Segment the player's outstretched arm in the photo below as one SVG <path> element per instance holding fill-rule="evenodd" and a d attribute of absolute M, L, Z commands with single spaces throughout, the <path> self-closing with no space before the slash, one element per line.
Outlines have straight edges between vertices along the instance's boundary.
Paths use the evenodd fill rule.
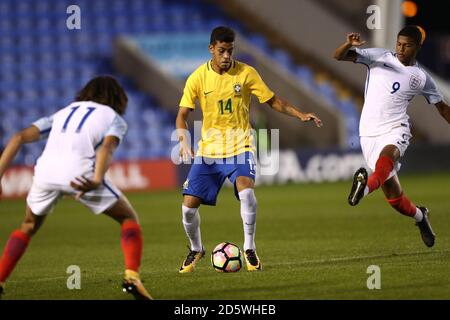
<path fill-rule="evenodd" d="M 299 119 L 303 122 L 314 121 L 317 127 L 322 127 L 322 121 L 313 113 L 304 113 L 300 111 L 295 107 L 288 102 L 274 95 L 267 103 L 271 106 L 271 108 L 281 113 L 283 113 Z"/>
<path fill-rule="evenodd" d="M 40 130 L 33 125 L 25 129 L 18 132 L 10 139 L 1 155 L 0 160 L 0 195 L 2 192 L 1 185 L 1 181 L 4 174 L 6 170 L 9 165 L 14 159 L 23 144 L 34 142 L 40 139 Z"/>
<path fill-rule="evenodd" d="M 334 54 L 334 58 L 339 61 L 348 61 L 355 62 L 356 60 L 356 52 L 352 50 L 349 50 L 354 46 L 359 46 L 363 45 L 366 41 L 361 40 L 360 35 L 359 33 L 349 33 L 351 34 L 347 34 L 347 40 L 340 46 L 336 49 Z"/>
<path fill-rule="evenodd" d="M 193 109 L 185 107 L 180 107 L 176 119 L 176 125 L 177 135 L 179 140 L 180 146 L 179 154 L 180 158 L 183 162 L 187 162 L 194 157 L 194 154 L 189 136 L 187 135 L 188 129 L 187 121 L 189 114 Z"/>
<path fill-rule="evenodd" d="M 435 105 L 442 117 L 450 124 L 450 107 L 446 102 L 442 101 L 439 102 L 435 104 Z"/>
<path fill-rule="evenodd" d="M 106 136 L 103 142 L 97 151 L 96 155 L 95 170 L 93 179 L 90 179 L 83 176 L 75 178 L 77 182 L 71 181 L 70 185 L 76 190 L 81 191 L 76 195 L 77 200 L 87 192 L 95 189 L 101 184 L 108 169 L 111 163 L 113 158 L 113 154 L 119 143 L 119 138 L 112 136 Z"/>

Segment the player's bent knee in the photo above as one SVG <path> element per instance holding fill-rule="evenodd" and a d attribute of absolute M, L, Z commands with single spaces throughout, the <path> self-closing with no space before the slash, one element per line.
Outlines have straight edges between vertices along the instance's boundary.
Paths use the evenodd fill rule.
<path fill-rule="evenodd" d="M 28 206 L 25 217 L 25 218 L 21 225 L 20 230 L 26 234 L 31 237 L 32 236 L 38 231 L 41 225 L 42 225 L 45 218 L 45 215 L 41 216 L 35 215 Z"/>
<path fill-rule="evenodd" d="M 128 220 L 131 220 L 137 222 L 135 223 L 139 223 L 138 215 L 137 214 L 129 202 L 126 197 L 122 196 L 113 206 L 103 213 L 109 216 L 121 224 Z"/>
<path fill-rule="evenodd" d="M 253 189 L 254 187 L 254 180 L 251 178 L 244 176 L 238 176 L 235 183 L 237 189 L 242 191 L 246 189 Z"/>
<path fill-rule="evenodd" d="M 29 222 L 23 222 L 20 228 L 21 231 L 31 237 L 32 236 L 38 231 L 39 227 L 35 222 L 27 221 Z"/>
<path fill-rule="evenodd" d="M 194 208 L 198 209 L 201 204 L 201 200 L 199 198 L 192 196 L 188 195 L 184 195 L 183 200 L 183 205 L 189 208 Z"/>

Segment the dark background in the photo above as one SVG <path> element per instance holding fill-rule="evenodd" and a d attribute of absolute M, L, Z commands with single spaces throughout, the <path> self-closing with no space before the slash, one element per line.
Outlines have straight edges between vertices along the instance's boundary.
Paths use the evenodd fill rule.
<path fill-rule="evenodd" d="M 418 10 L 416 16 L 411 18 L 406 18 L 406 24 L 413 24 L 422 26 L 426 32 L 426 39 L 422 49 L 419 55 L 419 59 L 422 63 L 444 79 L 450 79 L 450 20 L 448 14 L 448 8 L 449 2 L 436 0 L 432 1 L 428 0 L 415 0 L 414 2 L 418 5 Z"/>

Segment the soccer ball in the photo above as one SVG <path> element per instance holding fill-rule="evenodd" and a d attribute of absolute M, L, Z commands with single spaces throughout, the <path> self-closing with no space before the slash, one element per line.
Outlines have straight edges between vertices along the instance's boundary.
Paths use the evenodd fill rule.
<path fill-rule="evenodd" d="M 240 270 L 242 266 L 242 256 L 240 248 L 236 245 L 232 243 L 228 242 L 222 242 L 215 247 L 211 255 L 211 262 L 214 269 L 219 272 L 236 272 Z"/>

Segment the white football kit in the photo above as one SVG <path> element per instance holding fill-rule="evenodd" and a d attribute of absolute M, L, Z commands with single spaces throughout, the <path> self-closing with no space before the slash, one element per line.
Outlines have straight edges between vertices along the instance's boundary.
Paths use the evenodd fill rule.
<path fill-rule="evenodd" d="M 93 178 L 95 169 L 96 151 L 106 136 L 114 136 L 122 140 L 127 130 L 127 125 L 123 118 L 108 106 L 89 101 L 75 102 L 60 110 L 51 116 L 42 118 L 32 124 L 41 131 L 41 137 L 49 136 L 43 154 L 38 158 L 34 171 L 33 183 L 27 198 L 27 204 L 35 215 L 44 215 L 52 211 L 54 205 L 63 194 L 75 196 L 78 192 L 69 185 L 77 177 Z M 121 192 L 106 178 L 98 188 L 83 195 L 80 201 L 97 215 L 112 206 L 119 199 Z"/>
<path fill-rule="evenodd" d="M 360 121 L 359 129 L 361 140 L 361 147 L 367 164 L 371 170 L 375 170 L 375 165 L 383 148 L 387 145 L 395 145 L 403 156 L 409 144 L 409 139 L 412 137 L 407 109 L 410 101 L 417 95 L 423 95 L 430 104 L 436 104 L 444 99 L 439 92 L 434 81 L 417 63 L 412 66 L 405 66 L 398 59 L 395 54 L 387 50 L 378 48 L 361 49 L 356 48 L 357 57 L 355 62 L 366 65 L 368 69 L 365 87 L 365 99 Z M 387 179 L 392 177 L 400 168 L 400 163 L 397 163 Z"/>

